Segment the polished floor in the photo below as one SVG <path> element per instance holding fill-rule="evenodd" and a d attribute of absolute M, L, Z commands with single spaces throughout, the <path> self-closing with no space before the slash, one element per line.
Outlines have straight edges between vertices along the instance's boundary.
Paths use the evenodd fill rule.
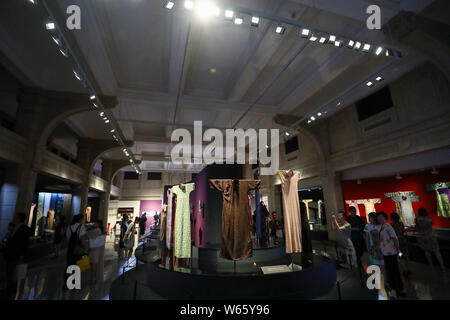
<path fill-rule="evenodd" d="M 110 293 L 113 282 L 115 287 L 115 297 L 124 300 L 158 300 L 163 299 L 144 284 L 139 281 L 145 269 L 136 266 L 137 260 L 133 257 L 129 260 L 119 260 L 113 244 L 109 242 L 105 248 L 104 259 L 104 281 L 94 285 L 89 284 L 89 271 L 82 273 L 82 290 L 63 291 L 63 273 L 65 265 L 64 254 L 58 259 L 53 259 L 49 257 L 36 261 L 29 265 L 28 277 L 23 281 L 18 300 L 110 300 Z M 437 267 L 433 270 L 430 266 L 420 263 L 410 262 L 411 275 L 405 282 L 406 297 L 400 298 L 402 300 L 450 300 L 450 283 L 448 279 L 449 269 L 445 277 Z M 368 290 L 364 285 L 366 279 L 364 274 L 360 274 L 357 269 L 350 270 L 346 265 L 338 267 L 337 274 L 340 290 L 335 286 L 326 294 L 316 299 L 321 300 L 335 300 L 340 298 L 344 300 L 386 300 L 386 293 L 382 290 Z M 315 244 L 316 250 L 324 250 L 324 244 Z M 332 256 L 332 248 L 328 251 Z"/>

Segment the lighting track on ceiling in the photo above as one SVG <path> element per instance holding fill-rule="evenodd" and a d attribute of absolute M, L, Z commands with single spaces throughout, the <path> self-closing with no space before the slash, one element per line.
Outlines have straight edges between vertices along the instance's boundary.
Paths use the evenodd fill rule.
<path fill-rule="evenodd" d="M 82 66 L 70 46 L 69 43 L 63 33 L 61 28 L 59 28 L 54 15 L 47 3 L 46 0 L 27 0 L 34 5 L 38 5 L 38 1 L 42 6 L 48 16 L 48 18 L 45 23 L 46 30 L 49 31 L 52 39 L 57 46 L 61 54 L 66 58 L 72 60 L 74 64 L 73 73 L 76 79 L 86 88 L 88 88 L 91 93 L 89 97 L 90 102 L 94 110 L 99 110 L 99 116 L 104 123 L 110 127 L 109 132 L 114 140 L 120 145 L 124 147 L 123 151 L 125 155 L 129 160 L 130 165 L 139 175 L 141 172 L 140 167 L 136 164 L 136 160 L 133 155 L 129 151 L 122 138 L 123 134 L 120 129 L 120 127 L 116 127 L 111 121 L 114 117 L 104 106 L 91 82 L 84 71 Z"/>
<path fill-rule="evenodd" d="M 380 44 L 372 44 L 367 41 L 352 39 L 347 36 L 343 36 L 314 28 L 295 20 L 277 16 L 273 16 L 265 13 L 242 7 L 226 7 L 222 9 L 216 6 L 213 1 L 205 0 L 162 0 L 164 8 L 171 10 L 181 10 L 196 13 L 202 17 L 211 17 L 218 18 L 222 16 L 224 20 L 232 22 L 236 25 L 243 25 L 248 21 L 247 25 L 257 28 L 262 18 L 276 23 L 274 32 L 281 35 L 285 34 L 287 26 L 295 27 L 300 29 L 299 36 L 310 41 L 325 45 L 329 44 L 337 48 L 345 48 L 366 53 L 372 52 L 377 56 L 382 56 L 402 58 L 404 53 L 392 47 Z"/>

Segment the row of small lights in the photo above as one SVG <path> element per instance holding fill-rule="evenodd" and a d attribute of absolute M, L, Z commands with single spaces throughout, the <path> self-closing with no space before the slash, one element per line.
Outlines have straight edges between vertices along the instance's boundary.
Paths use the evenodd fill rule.
<path fill-rule="evenodd" d="M 370 52 L 371 49 L 375 48 L 374 52 L 376 56 L 380 56 L 385 51 L 385 56 L 390 57 L 395 56 L 398 58 L 402 58 L 402 52 L 391 49 L 385 48 L 381 46 L 374 46 L 368 43 L 365 43 L 349 39 L 340 39 L 336 36 L 325 32 L 316 32 L 306 28 L 302 28 L 300 32 L 300 36 L 312 42 L 317 42 L 321 44 L 331 44 L 337 47 L 343 47 L 345 43 L 347 48 L 366 53 Z M 218 17 L 221 15 L 221 10 L 210 2 L 200 1 L 197 10 L 200 14 Z M 244 18 L 240 15 L 236 15 L 234 11 L 230 9 L 226 9 L 224 12 L 224 19 L 227 20 L 232 21 L 237 25 L 242 25 L 244 22 Z M 191 11 L 196 8 L 196 2 L 193 0 L 184 0 L 184 8 Z M 279 22 L 275 29 L 276 34 L 284 34 L 287 27 L 280 23 Z M 254 27 L 258 27 L 260 22 L 260 17 L 256 16 L 251 16 L 250 25 Z M 164 7 L 170 10 L 175 7 L 175 1 L 164 0 Z"/>
<path fill-rule="evenodd" d="M 70 56 L 69 51 L 67 47 L 64 43 L 63 38 L 58 34 L 57 27 L 55 22 L 50 20 L 45 23 L 46 30 L 52 33 L 51 35 L 52 39 L 58 46 L 60 52 L 64 57 L 69 58 Z M 75 78 L 81 82 L 84 87 L 87 87 L 87 82 L 83 72 L 79 66 L 73 70 Z M 102 103 L 101 103 L 94 91 L 89 98 L 92 103 L 92 107 L 95 109 L 104 109 Z M 126 148 L 123 148 L 124 153 L 129 159 L 131 166 L 135 169 L 136 173 L 141 173 L 138 169 Z M 116 134 L 116 130 L 112 124 L 111 125 L 113 128 L 109 131 L 116 142 L 125 146 L 124 143 L 121 142 Z M 103 110 L 99 114 L 100 118 L 104 121 L 105 124 L 110 124 L 110 121 Z M 37 0 L 27 0 L 36 6 Z M 92 92 L 94 90 L 91 88 Z"/>
<path fill-rule="evenodd" d="M 327 111 L 324 111 L 322 115 L 322 113 L 320 112 L 317 113 L 317 117 L 314 115 L 309 117 L 309 120 L 306 122 L 309 124 L 311 123 L 322 116 L 324 114 L 327 114 Z M 369 80 L 366 84 L 366 86 L 370 88 L 374 86 L 375 84 L 374 82 L 370 81 Z M 381 76 L 377 76 L 375 79 L 376 82 L 381 82 L 385 79 Z M 338 102 L 336 106 L 338 107 L 341 106 L 342 103 L 340 102 Z"/>

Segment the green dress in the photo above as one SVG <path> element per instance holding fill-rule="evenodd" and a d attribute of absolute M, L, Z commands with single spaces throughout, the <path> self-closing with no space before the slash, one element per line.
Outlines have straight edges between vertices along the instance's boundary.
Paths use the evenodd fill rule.
<path fill-rule="evenodd" d="M 175 226 L 174 253 L 177 258 L 191 258 L 191 219 L 190 204 L 189 197 L 190 199 L 190 194 L 195 188 L 195 182 L 190 184 L 186 184 L 183 191 L 178 185 L 173 187 L 172 186 L 172 191 L 176 196 Z"/>

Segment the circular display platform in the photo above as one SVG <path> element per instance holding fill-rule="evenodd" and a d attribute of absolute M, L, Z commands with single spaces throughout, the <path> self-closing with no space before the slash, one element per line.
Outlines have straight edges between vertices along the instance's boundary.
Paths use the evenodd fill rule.
<path fill-rule="evenodd" d="M 312 299 L 328 292 L 336 282 L 336 267 L 334 261 L 316 253 L 287 255 L 284 252 L 284 247 L 278 247 L 260 248 L 253 251 L 253 257 L 235 263 L 218 257 L 219 248 L 199 248 L 197 258 L 192 258 L 189 267 L 174 266 L 171 258 L 155 258 L 154 251 L 159 249 L 154 245 L 145 248 L 141 247 L 136 250 L 136 258 L 144 265 L 138 266 L 145 271 L 145 284 L 159 295 L 167 299 L 289 299 Z M 289 266 L 289 272 L 265 274 L 260 267 L 277 266 Z"/>

